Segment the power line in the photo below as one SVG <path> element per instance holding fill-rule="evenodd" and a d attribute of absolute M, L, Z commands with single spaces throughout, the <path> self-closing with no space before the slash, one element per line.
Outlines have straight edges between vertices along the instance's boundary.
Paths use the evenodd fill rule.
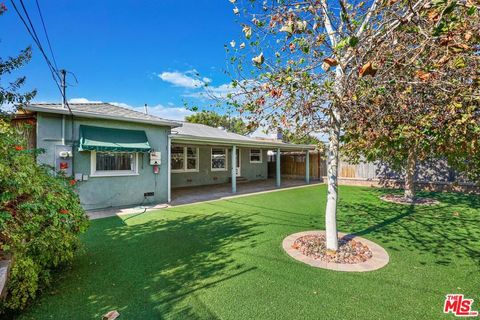
<path fill-rule="evenodd" d="M 31 20 L 24 4 L 22 0 L 20 0 L 20 3 L 29 23 L 28 25 L 23 16 L 18 9 L 14 1 L 10 0 L 17 14 L 35 43 L 42 54 L 52 75 L 52 77 L 59 91 L 62 96 L 63 100 L 67 100 L 65 96 L 64 90 L 62 90 L 61 86 L 58 81 L 62 79 L 59 73 L 58 69 L 55 68 L 46 54 L 44 50 L 41 42 L 37 34 L 34 26 Z M 72 111 L 67 101 L 66 105 L 71 115 L 73 115 Z M 53 56 L 53 50 L 52 52 L 52 58 Z"/>
<path fill-rule="evenodd" d="M 56 71 L 51 64 L 50 60 L 49 60 L 44 51 L 42 46 L 37 37 L 36 38 L 33 31 L 32 31 L 22 15 L 18 9 L 14 1 L 12 0 L 11 1 L 12 5 L 14 8 L 17 14 L 27 30 L 42 54 L 45 60 L 55 82 L 58 88 L 60 89 L 60 86 L 55 76 L 59 77 L 58 73 Z"/>
<path fill-rule="evenodd" d="M 59 77 L 58 69 L 54 68 L 50 60 L 47 56 L 44 50 L 39 37 L 32 22 L 24 4 L 23 0 L 20 0 L 20 3 L 24 12 L 25 16 L 26 16 L 30 26 L 33 33 L 33 35 L 40 50 L 44 56 L 47 61 L 47 63 L 51 69 L 52 71 L 53 69 L 52 75 L 56 75 L 60 81 L 60 75 Z"/>
<path fill-rule="evenodd" d="M 46 27 L 43 17 L 38 0 L 36 0 L 36 4 L 39 14 L 42 24 L 45 35 L 49 48 L 56 70 L 58 71 L 58 67 L 56 61 L 55 56 L 53 52 L 51 44 Z"/>

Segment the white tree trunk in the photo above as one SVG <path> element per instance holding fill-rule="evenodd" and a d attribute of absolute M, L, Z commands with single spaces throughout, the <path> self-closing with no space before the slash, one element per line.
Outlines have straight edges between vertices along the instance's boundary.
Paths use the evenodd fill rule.
<path fill-rule="evenodd" d="M 325 217 L 326 231 L 326 243 L 327 249 L 336 251 L 338 248 L 338 241 L 336 217 L 338 193 L 338 171 L 339 149 L 340 123 L 339 125 L 338 111 L 333 110 L 331 118 L 329 133 L 328 160 L 327 158 L 327 177 L 328 179 L 327 184 L 328 188 L 327 195 L 327 201 Z"/>
<path fill-rule="evenodd" d="M 327 249 L 337 251 L 338 247 L 338 240 L 336 214 L 337 212 L 338 186 L 338 174 L 339 152 L 339 142 L 341 125 L 340 113 L 333 101 L 332 111 L 330 117 L 329 140 L 327 167 L 327 185 L 327 201 L 325 217 L 326 231 L 326 243 Z M 344 72 L 340 66 L 338 66 L 335 71 L 335 83 L 334 87 L 335 93 L 338 99 L 342 98 L 343 90 Z"/>
<path fill-rule="evenodd" d="M 404 196 L 407 200 L 412 201 L 414 200 L 415 193 L 414 186 L 414 180 L 416 165 L 416 157 L 415 152 L 413 148 L 412 147 L 409 151 L 407 163 L 406 173 L 405 177 Z"/>

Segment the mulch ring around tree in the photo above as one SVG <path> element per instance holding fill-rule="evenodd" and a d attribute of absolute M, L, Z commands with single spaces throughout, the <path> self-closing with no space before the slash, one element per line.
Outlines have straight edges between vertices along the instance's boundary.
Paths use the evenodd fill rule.
<path fill-rule="evenodd" d="M 438 200 L 430 198 L 420 198 L 416 197 L 412 199 L 408 199 L 401 195 L 388 194 L 380 197 L 381 200 L 398 204 L 411 205 L 436 205 L 440 203 Z"/>
<path fill-rule="evenodd" d="M 292 247 L 307 256 L 327 262 L 352 264 L 366 261 L 372 257 L 372 253 L 368 246 L 363 244 L 359 241 L 353 240 L 355 239 L 345 238 L 339 239 L 338 251 L 334 252 L 326 249 L 326 238 L 324 234 L 319 235 L 307 235 L 296 239 Z"/>
<path fill-rule="evenodd" d="M 286 253 L 295 259 L 314 267 L 339 271 L 356 272 L 360 272 L 376 270 L 385 266 L 389 261 L 389 256 L 385 249 L 373 242 L 355 235 L 338 232 L 339 242 L 339 246 L 336 252 L 331 251 L 326 249 L 326 242 L 325 231 L 314 230 L 310 231 L 301 232 L 290 235 L 283 240 L 282 246 Z"/>

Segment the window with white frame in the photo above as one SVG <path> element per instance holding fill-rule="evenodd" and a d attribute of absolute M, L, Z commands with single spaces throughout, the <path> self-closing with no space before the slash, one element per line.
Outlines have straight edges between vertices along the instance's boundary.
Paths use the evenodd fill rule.
<path fill-rule="evenodd" d="M 111 176 L 134 175 L 138 175 L 138 153 L 124 152 L 101 152 L 91 151 L 91 176 Z"/>
<path fill-rule="evenodd" d="M 260 149 L 250 149 L 250 163 L 262 163 L 262 150 Z"/>
<path fill-rule="evenodd" d="M 227 149 L 225 148 L 212 148 L 211 151 L 211 170 L 214 171 L 226 171 L 227 169 Z"/>
<path fill-rule="evenodd" d="M 172 145 L 171 150 L 171 168 L 172 172 L 193 172 L 198 171 L 199 167 L 199 149 L 196 147 L 184 146 L 180 146 Z"/>

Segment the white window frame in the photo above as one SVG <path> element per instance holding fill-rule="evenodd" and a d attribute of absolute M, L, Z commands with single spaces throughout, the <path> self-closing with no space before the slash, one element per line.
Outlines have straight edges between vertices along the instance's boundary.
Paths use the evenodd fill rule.
<path fill-rule="evenodd" d="M 261 149 L 253 148 L 255 149 L 250 149 L 250 154 L 249 152 L 250 158 L 250 163 L 263 163 L 263 153 L 262 149 Z M 260 160 L 258 161 L 252 161 L 252 150 L 259 150 Z"/>
<path fill-rule="evenodd" d="M 91 151 L 90 177 L 105 177 L 128 176 L 137 176 L 139 175 L 138 170 L 138 153 L 135 153 L 134 160 L 134 170 L 115 170 L 97 171 L 96 168 L 96 156 L 97 152 L 95 151 Z"/>
<path fill-rule="evenodd" d="M 222 171 L 228 171 L 228 149 L 223 147 L 212 147 L 210 150 L 210 167 L 211 171 L 215 172 Z M 214 168 L 212 167 L 213 157 L 213 149 L 223 149 L 225 153 L 225 168 Z"/>
<path fill-rule="evenodd" d="M 170 151 L 170 155 L 171 153 L 171 148 L 176 147 L 182 147 L 183 149 L 183 168 L 181 169 L 171 169 L 171 172 L 174 173 L 195 172 L 199 172 L 199 147 L 193 146 L 172 145 L 171 144 Z M 187 158 L 188 160 L 187 148 L 192 148 L 196 149 L 196 168 L 194 169 L 187 169 Z"/>

